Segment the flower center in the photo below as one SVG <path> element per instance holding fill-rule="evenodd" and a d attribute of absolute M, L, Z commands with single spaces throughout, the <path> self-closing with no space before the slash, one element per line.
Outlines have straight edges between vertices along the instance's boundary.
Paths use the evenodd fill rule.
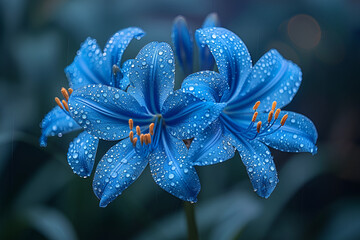
<path fill-rule="evenodd" d="M 129 127 L 130 131 L 129 136 L 130 140 L 133 145 L 133 146 L 137 152 L 144 156 L 146 156 L 152 151 L 155 149 L 159 140 L 161 130 L 162 122 L 163 122 L 162 117 L 156 117 L 155 122 L 156 123 L 151 123 L 148 127 L 148 133 L 142 133 L 140 126 L 136 126 L 134 132 L 134 124 L 133 119 L 129 119 Z"/>
<path fill-rule="evenodd" d="M 253 107 L 254 112 L 252 116 L 252 120 L 247 128 L 240 127 L 239 124 L 234 124 L 233 120 L 226 115 L 222 115 L 222 118 L 225 122 L 228 128 L 232 130 L 235 134 L 240 134 L 250 140 L 252 140 L 258 137 L 263 137 L 272 134 L 280 129 L 285 123 L 288 117 L 288 114 L 286 114 L 281 118 L 280 123 L 275 125 L 278 121 L 281 110 L 276 108 L 277 103 L 275 100 L 272 104 L 271 112 L 268 113 L 268 117 L 266 122 L 258 121 L 257 123 L 256 120 L 259 114 L 257 111 L 261 101 L 257 101 Z"/>
<path fill-rule="evenodd" d="M 74 89 L 70 88 L 67 90 L 63 87 L 61 90 L 61 92 L 64 98 L 62 101 L 57 97 L 55 97 L 55 101 L 59 107 L 68 113 L 69 111 L 68 101 L 71 94 L 72 94 L 73 90 Z"/>

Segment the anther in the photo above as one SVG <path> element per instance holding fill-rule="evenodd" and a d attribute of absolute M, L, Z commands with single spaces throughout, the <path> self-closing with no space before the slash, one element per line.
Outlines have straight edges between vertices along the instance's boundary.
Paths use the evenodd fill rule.
<path fill-rule="evenodd" d="M 136 126 L 136 131 L 137 135 L 141 136 L 139 135 L 141 135 L 141 131 L 139 126 Z M 141 140 L 141 139 L 140 138 L 140 140 Z"/>
<path fill-rule="evenodd" d="M 133 139 L 134 135 L 133 131 L 130 131 L 129 136 L 131 142 L 133 143 Z"/>
<path fill-rule="evenodd" d="M 272 119 L 274 112 L 272 109 L 269 113 L 268 118 L 268 122 L 270 123 Z"/>
<path fill-rule="evenodd" d="M 140 142 L 142 146 L 144 142 L 144 137 L 145 137 L 142 133 L 140 136 Z"/>
<path fill-rule="evenodd" d="M 64 87 L 63 89 L 62 87 L 61 92 L 67 102 L 69 99 L 69 95 L 66 89 Z"/>
<path fill-rule="evenodd" d="M 149 144 L 147 136 L 147 134 L 145 134 L 144 137 L 145 145 L 148 145 Z"/>
<path fill-rule="evenodd" d="M 154 131 L 154 123 L 152 123 L 149 125 L 149 129 L 150 135 L 153 135 L 154 133 L 153 129 Z"/>
<path fill-rule="evenodd" d="M 257 101 L 253 107 L 253 110 L 257 110 L 258 106 L 259 108 L 260 102 L 261 101 Z"/>
<path fill-rule="evenodd" d="M 281 111 L 280 109 L 277 109 L 274 116 L 274 119 L 277 120 Z"/>
<path fill-rule="evenodd" d="M 68 112 L 69 112 L 69 108 L 67 102 L 64 100 L 62 100 L 63 105 Z"/>
<path fill-rule="evenodd" d="M 260 120 L 257 124 L 256 128 L 258 133 L 260 133 L 260 131 L 262 123 Z"/>
<path fill-rule="evenodd" d="M 288 117 L 288 114 L 285 114 L 282 118 L 280 124 L 281 122 L 281 126 L 285 126 L 284 125 Z"/>
<path fill-rule="evenodd" d="M 139 138 L 135 137 L 132 142 L 134 147 L 135 147 L 138 139 Z"/>
<path fill-rule="evenodd" d="M 133 121 L 134 120 L 130 119 L 129 119 L 128 123 L 129 121 L 129 127 L 131 131 L 133 128 Z"/>
<path fill-rule="evenodd" d="M 145 136 L 146 136 L 148 144 L 151 144 L 151 138 L 150 134 L 146 134 Z"/>
<path fill-rule="evenodd" d="M 73 93 L 73 89 L 72 88 L 68 88 L 69 95 L 71 95 Z"/>
<path fill-rule="evenodd" d="M 64 109 L 59 98 L 57 97 L 55 97 L 55 101 L 60 108 L 63 109 Z"/>
<path fill-rule="evenodd" d="M 277 103 L 276 101 L 273 101 L 272 105 L 272 109 L 270 110 L 274 111 L 275 111 L 275 110 Z"/>
<path fill-rule="evenodd" d="M 258 115 L 258 112 L 254 112 L 252 119 L 252 122 L 255 122 Z"/>

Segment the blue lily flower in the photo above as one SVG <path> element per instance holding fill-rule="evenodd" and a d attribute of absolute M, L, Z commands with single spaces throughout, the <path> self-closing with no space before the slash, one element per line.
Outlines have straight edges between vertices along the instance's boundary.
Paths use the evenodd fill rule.
<path fill-rule="evenodd" d="M 175 48 L 175 52 L 179 61 L 181 67 L 186 75 L 193 73 L 193 39 L 192 34 L 185 19 L 182 15 L 175 18 L 172 29 L 172 40 Z M 214 66 L 214 59 L 210 52 L 208 47 L 200 44 L 196 36 L 195 35 L 199 51 L 200 70 L 213 70 Z M 206 18 L 201 28 L 216 27 L 220 27 L 220 22 L 217 13 L 210 13 Z"/>
<path fill-rule="evenodd" d="M 108 151 L 100 161 L 95 172 L 93 183 L 93 188 L 96 195 L 100 200 L 100 206 L 105 207 L 119 195 L 138 178 L 148 163 L 154 180 L 160 187 L 182 200 L 195 202 L 200 189 L 199 179 L 192 164 L 186 161 L 187 148 L 180 138 L 190 138 L 201 132 L 217 118 L 225 105 L 221 103 L 207 102 L 195 97 L 191 94 L 178 91 L 173 92 L 175 73 L 175 65 L 173 53 L 171 47 L 165 43 L 152 42 L 147 45 L 139 52 L 132 65 L 129 73 L 130 85 L 127 92 L 108 86 L 100 85 L 88 85 L 73 92 L 68 102 L 70 113 L 74 120 L 90 134 L 104 140 L 121 140 Z"/>
<path fill-rule="evenodd" d="M 129 69 L 134 60 L 126 60 L 120 69 L 121 61 L 123 53 L 130 42 L 134 38 L 140 39 L 145 34 L 140 28 L 130 27 L 117 32 L 109 39 L 103 52 L 100 49 L 95 39 L 87 38 L 80 48 L 72 64 L 68 66 L 65 70 L 71 88 L 68 92 L 65 88 L 61 89 L 66 101 L 73 90 L 77 89 L 89 84 L 100 83 L 122 89 L 126 89 L 129 84 Z M 82 177 L 88 177 L 91 173 L 99 140 L 86 132 L 81 132 L 70 144 L 68 152 L 68 162 L 75 173 Z M 47 137 L 56 135 L 61 136 L 66 133 L 81 129 L 81 128 L 72 118 L 66 110 L 68 106 L 64 106 L 58 99 L 58 105 L 46 115 L 41 124 L 42 134 L 40 138 L 40 145 L 44 147 L 47 145 Z"/>
<path fill-rule="evenodd" d="M 248 50 L 240 38 L 230 31 L 223 28 L 208 28 L 197 30 L 196 37 L 203 46 L 208 46 L 216 61 L 219 72 L 207 71 L 195 73 L 187 77 L 182 84 L 182 92 L 191 93 L 200 99 L 227 104 L 220 115 L 202 134 L 194 138 L 190 147 L 188 157 L 196 165 L 209 165 L 224 161 L 234 156 L 235 148 L 239 153 L 244 164 L 254 189 L 260 197 L 268 198 L 278 182 L 277 173 L 273 159 L 267 146 L 286 152 L 309 152 L 315 154 L 317 150 L 316 146 L 317 132 L 313 123 L 307 118 L 300 114 L 279 110 L 292 100 L 300 85 L 302 78 L 302 74 L 300 68 L 290 61 L 286 60 L 275 50 L 269 50 L 253 67 Z"/>

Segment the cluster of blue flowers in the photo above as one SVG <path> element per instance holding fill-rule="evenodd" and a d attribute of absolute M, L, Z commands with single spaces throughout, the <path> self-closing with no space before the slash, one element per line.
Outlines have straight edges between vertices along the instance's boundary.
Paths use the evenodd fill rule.
<path fill-rule="evenodd" d="M 67 156 L 68 162 L 74 172 L 81 177 L 87 177 L 91 175 L 94 165 L 99 139 L 109 141 L 118 141 L 101 159 L 96 168 L 93 184 L 93 189 L 100 202 L 100 206 L 105 207 L 137 179 L 148 164 L 154 181 L 164 190 L 185 201 L 196 202 L 200 187 L 200 182 L 194 166 L 201 166 L 219 163 L 233 157 L 237 149 L 256 193 L 263 198 L 269 197 L 278 182 L 277 173 L 273 159 L 267 146 L 286 152 L 307 152 L 316 153 L 317 132 L 315 127 L 309 119 L 297 113 L 279 110 L 292 100 L 300 85 L 302 77 L 300 68 L 290 61 L 286 60 L 275 50 L 269 50 L 253 67 L 250 55 L 245 45 L 239 37 L 225 28 L 221 28 L 216 14 L 209 14 L 202 27 L 195 32 L 195 38 L 199 52 L 199 72 L 193 73 L 194 63 L 193 37 L 183 16 L 176 18 L 173 26 L 172 37 L 178 62 L 186 75 L 179 90 L 174 91 L 175 73 L 175 57 L 172 49 L 168 43 L 151 42 L 141 49 L 135 59 L 122 61 L 122 54 L 132 39 L 141 39 L 145 33 L 139 28 L 134 27 L 121 30 L 111 37 L 102 52 L 94 39 L 89 38 L 83 43 L 74 60 L 65 70 L 71 88 L 62 90 L 63 100 L 56 98 L 57 106 L 47 114 L 41 124 L 42 132 L 39 144 L 46 146 L 47 137 L 82 129 L 83 130 L 70 144 Z M 216 64 L 218 71 L 213 71 Z"/>

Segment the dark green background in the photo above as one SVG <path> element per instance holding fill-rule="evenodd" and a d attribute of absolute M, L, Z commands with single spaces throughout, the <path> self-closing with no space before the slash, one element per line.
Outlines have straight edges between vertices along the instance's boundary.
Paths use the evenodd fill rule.
<path fill-rule="evenodd" d="M 127 190 L 105 209 L 100 208 L 91 187 L 91 179 L 81 179 L 73 174 L 66 161 L 67 146 L 76 133 L 69 134 L 61 138 L 51 137 L 47 148 L 40 148 L 38 142 L 40 134 L 39 124 L 43 117 L 54 105 L 54 96 L 60 96 L 60 87 L 68 85 L 63 69 L 71 63 L 82 41 L 91 35 L 103 47 L 109 37 L 121 28 L 136 26 L 143 28 L 148 34 L 140 41 L 133 41 L 125 54 L 125 58 L 133 58 L 143 45 L 151 41 L 170 41 L 172 20 L 179 14 L 185 15 L 193 31 L 199 27 L 208 12 L 218 12 L 222 24 L 240 36 L 247 45 L 254 63 L 270 48 L 276 48 L 286 57 L 297 63 L 303 71 L 303 83 L 292 103 L 286 109 L 302 113 L 312 119 L 319 132 L 318 155 L 282 153 L 272 150 L 279 173 L 280 183 L 268 200 L 260 199 L 253 191 L 239 156 L 219 165 L 198 168 L 202 187 L 196 210 L 201 239 L 360 239 L 360 95 L 359 91 L 360 73 L 360 2 L 355 0 L 313 0 L 293 1 L 247 0 L 243 1 L 227 0 L 166 0 L 105 1 L 101 0 L 0 0 L 0 218 L 0 239 L 186 239 L 186 228 L 181 201 L 160 189 L 152 180 L 148 170 Z M 97 161 L 111 144 L 101 143 Z M 184 76 L 177 68 L 178 87 Z"/>

